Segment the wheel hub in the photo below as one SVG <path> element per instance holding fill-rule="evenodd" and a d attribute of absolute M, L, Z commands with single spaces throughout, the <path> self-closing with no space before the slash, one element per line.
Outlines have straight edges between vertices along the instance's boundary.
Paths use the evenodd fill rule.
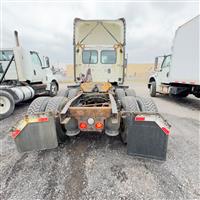
<path fill-rule="evenodd" d="M 1 96 L 0 99 L 0 114 L 3 114 L 9 111 L 11 105 L 10 101 L 7 97 Z"/>
<path fill-rule="evenodd" d="M 57 90 L 57 86 L 53 84 L 51 88 L 51 90 L 52 94 L 56 94 Z"/>

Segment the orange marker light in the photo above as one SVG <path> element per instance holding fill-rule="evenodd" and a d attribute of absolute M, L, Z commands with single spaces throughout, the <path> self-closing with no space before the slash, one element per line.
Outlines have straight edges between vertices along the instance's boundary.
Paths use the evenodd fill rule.
<path fill-rule="evenodd" d="M 102 129 L 104 127 L 103 123 L 99 122 L 98 121 L 95 125 L 96 129 Z"/>
<path fill-rule="evenodd" d="M 83 122 L 82 121 L 79 125 L 80 129 L 86 129 L 87 127 L 87 123 Z"/>

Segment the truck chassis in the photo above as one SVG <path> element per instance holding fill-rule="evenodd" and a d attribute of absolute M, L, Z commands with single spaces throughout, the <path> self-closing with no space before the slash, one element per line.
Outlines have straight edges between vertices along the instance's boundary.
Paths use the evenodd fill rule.
<path fill-rule="evenodd" d="M 108 83 L 95 83 L 91 82 L 81 84 L 80 87 L 69 88 L 65 93 L 67 97 L 56 96 L 51 98 L 49 97 L 40 97 L 34 100 L 30 106 L 27 115 L 13 127 L 11 135 L 14 139 L 19 152 L 24 152 L 34 150 L 38 150 L 51 149 L 57 147 L 59 143 L 63 142 L 69 137 L 84 133 L 85 132 L 96 132 L 100 134 L 106 133 L 109 136 L 116 136 L 120 134 L 122 140 L 127 146 L 127 153 L 130 155 L 140 156 L 162 160 L 166 160 L 167 143 L 170 126 L 164 118 L 158 113 L 155 105 L 151 99 L 134 96 L 134 92 L 126 87 L 115 87 Z"/>

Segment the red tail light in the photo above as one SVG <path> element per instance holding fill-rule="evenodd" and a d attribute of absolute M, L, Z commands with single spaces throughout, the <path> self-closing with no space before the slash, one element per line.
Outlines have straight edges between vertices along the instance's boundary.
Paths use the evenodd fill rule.
<path fill-rule="evenodd" d="M 103 123 L 99 122 L 98 121 L 95 125 L 96 129 L 102 129 L 104 127 Z"/>
<path fill-rule="evenodd" d="M 87 123 L 85 122 L 81 122 L 79 125 L 80 129 L 86 129 L 87 127 Z"/>
<path fill-rule="evenodd" d="M 38 122 L 47 122 L 48 121 L 48 117 L 40 117 L 42 118 L 38 118 Z"/>
<path fill-rule="evenodd" d="M 167 135 L 171 134 L 170 133 L 170 132 L 167 128 L 163 127 L 162 128 L 163 132 Z"/>
<path fill-rule="evenodd" d="M 21 132 L 21 130 L 17 129 L 11 133 L 11 136 L 14 140 Z"/>
<path fill-rule="evenodd" d="M 137 117 L 136 115 L 135 120 L 136 121 L 145 121 L 145 117 L 138 117 L 140 116 Z"/>

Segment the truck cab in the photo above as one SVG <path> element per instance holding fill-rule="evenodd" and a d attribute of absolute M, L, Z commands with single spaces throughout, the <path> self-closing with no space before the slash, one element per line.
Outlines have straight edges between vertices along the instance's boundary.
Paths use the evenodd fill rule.
<path fill-rule="evenodd" d="M 87 81 L 98 82 L 108 82 L 113 83 L 122 84 L 124 80 L 124 68 L 126 64 L 125 57 L 125 40 L 124 36 L 125 28 L 125 19 L 111 20 L 87 20 L 75 19 L 74 24 L 74 52 L 75 82 L 83 82 Z"/>
<path fill-rule="evenodd" d="M 154 70 L 152 74 L 151 74 L 149 78 L 148 87 L 150 90 L 150 95 L 152 92 L 153 94 L 155 90 L 158 91 L 160 90 L 160 86 L 163 84 L 165 85 L 169 84 L 169 78 L 171 63 L 171 54 L 167 55 L 161 56 L 159 56 L 155 58 Z"/>
<path fill-rule="evenodd" d="M 48 56 L 42 56 L 37 52 L 26 49 L 19 45 L 19 43 L 17 31 L 15 31 L 16 46 L 11 49 L 0 49 L 0 119 L 4 119 L 13 113 L 16 104 L 27 100 L 32 98 L 37 95 L 45 95 L 56 96 L 58 89 L 58 82 L 55 78 L 50 68 L 50 62 Z"/>
<path fill-rule="evenodd" d="M 0 52 L 0 78 L 2 77 L 5 71 L 8 64 L 13 56 L 14 56 L 14 58 L 9 68 L 5 74 L 4 78 L 2 82 L 17 81 L 22 82 L 26 82 L 30 84 L 42 83 L 47 85 L 47 90 L 50 90 L 50 85 L 53 80 L 55 80 L 56 81 L 50 68 L 50 62 L 48 57 L 46 56 L 40 56 L 38 52 L 34 51 L 27 50 L 21 47 L 15 47 L 12 49 L 1 49 Z"/>

